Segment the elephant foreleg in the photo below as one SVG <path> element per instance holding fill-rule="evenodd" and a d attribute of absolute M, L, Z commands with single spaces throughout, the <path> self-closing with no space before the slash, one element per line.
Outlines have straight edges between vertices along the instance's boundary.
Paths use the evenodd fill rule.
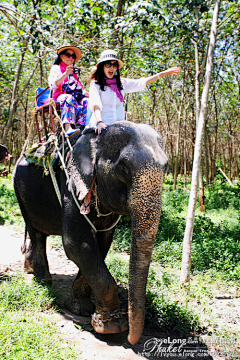
<path fill-rule="evenodd" d="M 80 269 L 78 273 L 78 274 L 73 284 L 72 291 L 71 289 L 70 299 L 65 302 L 65 305 L 68 310 L 77 315 L 85 316 L 88 317 L 94 312 L 95 306 L 92 302 L 91 297 L 92 291 L 90 287 L 82 275 Z"/>
<path fill-rule="evenodd" d="M 75 314 L 83 316 L 89 316 L 94 313 L 95 306 L 92 302 L 91 296 L 92 292 L 91 288 L 85 279 L 80 270 L 74 282 L 70 295 L 70 299 L 65 302 L 65 305 L 68 310 Z M 104 260 L 106 256 L 111 245 L 114 229 L 105 233 L 97 233 L 97 240 L 99 245 L 99 249 L 102 257 Z"/>

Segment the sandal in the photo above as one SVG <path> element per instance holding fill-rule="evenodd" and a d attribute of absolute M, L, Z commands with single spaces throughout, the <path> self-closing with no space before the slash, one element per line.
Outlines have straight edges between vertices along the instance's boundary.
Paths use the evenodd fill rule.
<path fill-rule="evenodd" d="M 70 138 L 74 136 L 80 132 L 80 129 L 71 129 L 66 132 L 66 136 Z"/>
<path fill-rule="evenodd" d="M 89 213 L 90 211 L 90 201 L 88 205 L 85 205 L 85 204 L 84 200 L 83 202 L 80 209 L 80 213 L 85 215 Z"/>

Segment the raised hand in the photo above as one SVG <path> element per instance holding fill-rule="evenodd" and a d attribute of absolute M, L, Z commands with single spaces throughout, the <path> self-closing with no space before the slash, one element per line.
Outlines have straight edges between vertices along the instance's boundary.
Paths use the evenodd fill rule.
<path fill-rule="evenodd" d="M 178 67 L 174 67 L 170 68 L 162 72 L 163 75 L 165 76 L 174 75 L 178 75 L 180 73 L 181 69 Z"/>

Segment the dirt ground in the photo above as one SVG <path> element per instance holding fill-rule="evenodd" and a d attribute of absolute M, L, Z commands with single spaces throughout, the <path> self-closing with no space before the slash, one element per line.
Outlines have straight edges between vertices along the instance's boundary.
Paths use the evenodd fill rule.
<path fill-rule="evenodd" d="M 139 342 L 134 346 L 130 348 L 126 348 L 125 344 L 127 337 L 127 332 L 114 335 L 102 335 L 95 333 L 91 325 L 91 318 L 76 316 L 72 314 L 64 308 L 64 302 L 70 291 L 74 279 L 77 273 L 77 268 L 75 264 L 66 258 L 64 251 L 48 247 L 47 251 L 50 270 L 53 280 L 53 284 L 59 291 L 61 298 L 61 313 L 56 313 L 52 315 L 65 341 L 70 344 L 74 343 L 79 349 L 79 360 L 123 360 L 147 359 L 151 360 L 160 359 L 171 358 L 172 360 L 194 358 L 198 359 L 213 360 L 227 359 L 228 358 L 218 354 L 214 348 L 200 343 L 193 338 L 183 339 L 178 338 L 173 334 L 165 333 L 151 329 L 145 328 L 142 336 Z M 9 229 L 0 225 L 0 275 L 7 273 L 9 277 L 14 274 L 19 269 L 23 269 L 23 257 L 20 250 L 21 245 L 23 241 L 23 234 Z M 26 281 L 31 281 L 32 275 L 26 273 Z"/>

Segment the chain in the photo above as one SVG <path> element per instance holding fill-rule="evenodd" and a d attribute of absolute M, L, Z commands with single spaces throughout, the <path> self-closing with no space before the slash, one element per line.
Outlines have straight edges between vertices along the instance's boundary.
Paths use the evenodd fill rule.
<path fill-rule="evenodd" d="M 95 208 L 97 213 L 97 217 L 106 216 L 108 216 L 112 214 L 112 212 L 108 213 L 109 214 L 104 214 L 100 213 L 100 211 L 98 205 L 98 199 L 97 195 L 96 182 L 95 184 L 95 200 L 96 200 L 95 204 Z"/>
<path fill-rule="evenodd" d="M 92 319 L 95 323 L 100 325 L 101 323 L 105 323 L 110 320 L 118 318 L 122 318 L 128 314 L 128 312 L 124 312 L 123 310 L 119 309 L 118 309 L 112 312 L 108 312 L 101 310 L 102 311 L 98 311 L 92 315 Z M 103 317 L 105 318 L 102 318 Z"/>

